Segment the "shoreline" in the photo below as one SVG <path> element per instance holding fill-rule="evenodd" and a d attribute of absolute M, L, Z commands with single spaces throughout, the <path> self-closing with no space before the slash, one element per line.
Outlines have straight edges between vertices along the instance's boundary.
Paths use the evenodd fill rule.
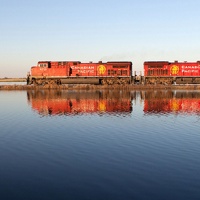
<path fill-rule="evenodd" d="M 92 90 L 111 89 L 118 89 L 123 90 L 121 89 L 128 90 L 200 90 L 200 84 L 196 85 L 123 85 L 125 86 L 117 85 L 99 85 L 79 84 L 75 84 L 55 85 L 47 85 L 43 86 L 25 85 L 19 85 L 16 84 L 12 85 L 0 85 L 0 90 L 42 90 L 46 89 L 61 90 Z"/>
<path fill-rule="evenodd" d="M 26 78 L 0 78 L 0 82 L 26 82 Z"/>

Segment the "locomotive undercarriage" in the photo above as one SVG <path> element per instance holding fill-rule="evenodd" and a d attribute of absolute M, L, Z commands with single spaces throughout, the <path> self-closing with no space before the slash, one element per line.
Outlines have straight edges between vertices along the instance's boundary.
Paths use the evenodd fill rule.
<path fill-rule="evenodd" d="M 174 79 L 172 78 L 174 77 L 145 77 L 145 84 L 156 84 L 169 85 L 173 84 Z"/>
<path fill-rule="evenodd" d="M 200 84 L 200 77 L 191 77 L 193 78 L 189 77 L 183 77 L 185 78 L 181 77 L 177 77 L 176 80 L 176 84 Z"/>
<path fill-rule="evenodd" d="M 166 85 L 177 84 L 200 84 L 200 77 L 191 77 L 193 78 L 189 77 L 145 77 L 145 84 L 155 84 L 153 85 L 158 84 Z"/>
<path fill-rule="evenodd" d="M 104 85 L 115 85 L 113 84 L 123 85 L 130 84 L 130 78 L 113 78 L 109 77 L 111 78 L 104 78 L 101 80 L 101 84 Z"/>
<path fill-rule="evenodd" d="M 112 85 L 116 84 L 120 85 L 123 85 L 130 84 L 131 80 L 129 77 L 123 77 L 125 78 L 120 77 L 116 78 L 117 77 L 91 77 L 87 78 L 81 77 L 77 78 L 77 77 L 64 78 L 58 79 L 60 78 L 49 78 L 45 77 L 41 78 L 29 77 L 27 80 L 27 84 L 29 85 L 33 84 L 37 86 L 42 85 L 42 86 L 47 85 L 52 85 L 71 84 L 93 84 Z"/>
<path fill-rule="evenodd" d="M 46 78 L 42 79 L 34 79 L 36 78 L 32 79 L 32 83 L 29 84 L 34 84 L 36 86 L 43 85 L 41 86 L 48 85 L 61 85 L 61 83 L 60 79 L 44 79 Z"/>

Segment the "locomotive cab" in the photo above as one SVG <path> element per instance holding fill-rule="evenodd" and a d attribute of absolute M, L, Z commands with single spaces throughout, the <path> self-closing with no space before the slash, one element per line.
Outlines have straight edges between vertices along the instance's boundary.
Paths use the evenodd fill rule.
<path fill-rule="evenodd" d="M 38 63 L 37 67 L 44 68 L 50 68 L 51 67 L 50 62 L 38 62 Z"/>

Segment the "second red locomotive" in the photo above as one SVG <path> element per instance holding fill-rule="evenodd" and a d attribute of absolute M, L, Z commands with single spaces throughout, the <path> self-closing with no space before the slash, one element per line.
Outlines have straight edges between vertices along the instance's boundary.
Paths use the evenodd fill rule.
<path fill-rule="evenodd" d="M 200 83 L 200 61 L 194 62 L 177 62 L 179 61 L 172 62 L 162 61 L 154 62 L 150 61 L 152 62 L 144 62 L 144 82 L 147 84 L 176 84 L 193 84 Z"/>

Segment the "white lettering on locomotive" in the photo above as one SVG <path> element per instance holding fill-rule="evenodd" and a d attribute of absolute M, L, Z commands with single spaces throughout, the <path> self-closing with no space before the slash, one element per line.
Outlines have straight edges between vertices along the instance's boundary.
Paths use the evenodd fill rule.
<path fill-rule="evenodd" d="M 90 69 L 94 70 L 96 68 L 93 66 L 71 66 L 72 69 L 79 70 L 92 70 Z"/>

